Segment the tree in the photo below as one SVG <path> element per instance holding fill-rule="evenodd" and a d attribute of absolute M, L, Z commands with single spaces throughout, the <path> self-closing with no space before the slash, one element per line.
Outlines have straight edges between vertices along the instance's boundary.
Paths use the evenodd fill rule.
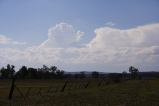
<path fill-rule="evenodd" d="M 56 73 L 57 78 L 63 78 L 64 72 L 63 70 L 57 70 Z"/>
<path fill-rule="evenodd" d="M 131 73 L 132 80 L 133 79 L 137 78 L 139 70 L 136 68 L 132 66 L 130 66 L 129 69 L 130 74 Z"/>
<path fill-rule="evenodd" d="M 85 78 L 86 76 L 84 71 L 83 71 L 81 72 L 80 72 L 79 76 L 80 74 L 80 78 Z"/>
<path fill-rule="evenodd" d="M 8 78 L 9 74 L 9 72 L 5 69 L 7 68 L 2 67 L 1 70 L 1 77 L 4 78 Z"/>
<path fill-rule="evenodd" d="M 42 68 L 31 68 L 33 67 L 27 68 L 26 66 L 22 66 L 19 70 L 20 71 L 16 72 L 16 76 L 14 77 L 18 78 L 23 79 L 29 78 L 27 79 L 43 79 L 58 78 L 63 78 L 64 76 L 64 71 L 59 69 L 55 66 L 48 67 L 45 65 L 44 64 Z M 15 72 L 14 67 L 14 66 L 9 64 L 5 67 L 2 67 L 0 70 L 0 77 L 3 78 L 13 78 Z"/>
<path fill-rule="evenodd" d="M 1 70 L 0 69 L 0 79 L 2 76 Z"/>
<path fill-rule="evenodd" d="M 7 68 L 2 67 L 1 70 L 1 76 L 4 78 L 12 78 L 14 75 L 15 70 L 14 69 L 15 66 L 13 65 L 8 64 L 7 67 Z"/>
<path fill-rule="evenodd" d="M 50 72 L 52 73 L 56 73 L 55 72 L 57 69 L 57 67 L 55 66 L 51 66 L 50 68 Z"/>
<path fill-rule="evenodd" d="M 45 65 L 43 65 L 43 69 L 42 67 L 43 71 L 49 71 L 49 67 L 48 67 Z"/>
<path fill-rule="evenodd" d="M 16 74 L 17 79 L 18 78 L 25 79 L 28 74 L 28 71 L 26 66 L 22 66 Z"/>
<path fill-rule="evenodd" d="M 27 77 L 31 79 L 37 79 L 37 69 L 35 68 L 28 68 L 28 76 Z"/>
<path fill-rule="evenodd" d="M 93 73 L 92 71 L 92 78 L 98 78 L 99 76 L 99 72 L 94 71 Z"/>
<path fill-rule="evenodd" d="M 122 74 L 118 73 L 111 73 L 108 75 L 109 79 L 110 79 L 114 82 L 117 83 L 121 82 Z"/>
<path fill-rule="evenodd" d="M 50 70 L 51 77 L 55 77 L 56 74 L 58 69 L 57 68 L 56 66 L 52 66 L 51 65 Z"/>
<path fill-rule="evenodd" d="M 7 70 L 9 73 L 9 78 L 13 78 L 15 72 L 14 68 L 16 67 L 13 65 L 8 64 L 7 66 Z"/>
<path fill-rule="evenodd" d="M 124 71 L 122 73 L 122 78 L 125 79 L 126 79 L 127 75 L 127 73 L 128 72 Z"/>

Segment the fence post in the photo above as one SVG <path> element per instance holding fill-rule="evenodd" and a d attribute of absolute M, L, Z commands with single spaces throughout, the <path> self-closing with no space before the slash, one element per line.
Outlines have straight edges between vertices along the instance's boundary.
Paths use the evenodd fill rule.
<path fill-rule="evenodd" d="M 103 80 L 102 80 L 98 83 L 98 87 L 100 87 L 102 84 Z"/>
<path fill-rule="evenodd" d="M 90 81 L 88 81 L 86 85 L 85 84 L 84 88 L 87 88 L 90 83 Z"/>
<path fill-rule="evenodd" d="M 13 77 L 12 80 L 11 86 L 9 94 L 9 100 L 13 99 L 12 98 L 13 93 L 15 85 L 15 77 Z"/>
<path fill-rule="evenodd" d="M 67 85 L 68 81 L 68 79 L 63 86 L 61 90 L 61 92 L 65 92 L 64 91 Z"/>

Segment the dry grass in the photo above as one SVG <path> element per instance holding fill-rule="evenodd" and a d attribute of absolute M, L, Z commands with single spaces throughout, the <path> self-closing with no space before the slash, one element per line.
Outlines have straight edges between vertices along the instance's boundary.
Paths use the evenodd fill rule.
<path fill-rule="evenodd" d="M 110 83 L 109 85 L 99 86 L 101 87 L 98 86 L 99 80 L 90 79 L 92 80 L 85 79 L 87 80 L 71 80 L 67 85 L 64 92 L 60 92 L 60 91 L 63 86 L 65 82 L 65 80 L 22 80 L 16 81 L 16 84 L 18 89 L 15 88 L 15 90 L 13 96 L 13 100 L 9 102 L 7 98 L 9 93 L 10 80 L 1 80 L 0 83 L 0 104 L 1 106 L 12 105 L 19 106 L 17 105 L 27 106 L 25 105 L 33 106 L 31 105 L 60 106 L 159 106 L 159 80 L 134 80 L 120 83 L 116 84 Z M 91 81 L 87 88 L 84 88 L 85 84 L 88 84 L 87 81 Z"/>

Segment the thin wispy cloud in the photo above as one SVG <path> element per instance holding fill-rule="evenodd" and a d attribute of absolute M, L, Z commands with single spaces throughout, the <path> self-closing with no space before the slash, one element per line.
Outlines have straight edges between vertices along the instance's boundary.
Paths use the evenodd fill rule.
<path fill-rule="evenodd" d="M 27 43 L 25 42 L 16 41 L 12 39 L 7 37 L 8 36 L 0 35 L 0 44 L 7 45 L 25 45 Z"/>
<path fill-rule="evenodd" d="M 115 23 L 110 21 L 111 22 L 108 22 L 104 25 L 109 26 L 115 26 L 116 24 Z"/>

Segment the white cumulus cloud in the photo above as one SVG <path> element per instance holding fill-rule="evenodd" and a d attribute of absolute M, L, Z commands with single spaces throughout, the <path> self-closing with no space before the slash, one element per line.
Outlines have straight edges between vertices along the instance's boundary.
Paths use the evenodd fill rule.
<path fill-rule="evenodd" d="M 155 45 L 159 45 L 158 38 L 159 38 L 158 33 L 159 35 L 159 24 L 153 24 L 149 25 L 141 26 L 135 28 L 129 29 L 121 29 L 106 27 L 97 28 L 95 31 L 96 36 L 93 39 L 88 45 L 94 47 L 98 48 L 109 47 L 139 47 L 143 46 L 142 47 L 146 46 L 146 47 Z"/>
<path fill-rule="evenodd" d="M 48 39 L 41 44 L 41 46 L 48 47 L 67 47 L 74 46 L 72 45 L 80 40 L 80 39 L 84 34 L 84 32 L 78 31 L 77 32 L 73 26 L 66 23 L 60 23 L 56 25 L 57 26 L 51 27 L 48 31 Z"/>
<path fill-rule="evenodd" d="M 129 29 L 122 29 L 106 27 L 97 28 L 95 31 L 95 35 L 97 35 L 86 45 L 87 55 L 89 56 L 89 58 L 84 55 L 81 59 L 85 58 L 85 57 L 89 59 L 94 59 L 90 61 L 92 62 L 95 61 L 95 62 L 99 61 L 104 62 L 108 62 L 122 64 L 128 63 L 129 64 L 136 64 L 141 63 L 145 64 L 147 61 L 147 63 L 151 63 L 152 61 L 150 58 L 151 58 L 155 56 L 156 58 L 157 59 L 153 58 L 153 61 L 158 61 L 158 57 L 156 55 L 159 45 L 159 24 L 150 24 L 152 25 L 148 25 L 140 26 L 135 28 Z M 86 62 L 87 59 L 83 60 Z M 90 58 L 91 55 L 93 57 L 91 58 Z"/>
<path fill-rule="evenodd" d="M 84 33 L 80 31 L 76 31 L 73 26 L 65 23 L 61 23 L 49 29 L 48 34 L 48 39 L 36 46 L 29 47 L 23 50 L 12 49 L 6 48 L 0 48 L 0 59 L 3 59 L 5 63 L 10 62 L 20 64 L 34 65 L 40 65 L 44 64 L 49 65 L 57 65 L 62 67 L 65 69 L 80 70 L 85 69 L 90 70 L 97 69 L 98 66 L 98 71 L 106 71 L 102 69 L 107 69 L 107 67 L 114 69 L 114 68 L 119 66 L 122 67 L 127 67 L 130 65 L 139 65 L 145 67 L 150 66 L 152 67 L 148 69 L 154 69 L 154 70 L 158 67 L 159 59 L 159 24 L 152 24 L 140 26 L 134 28 L 126 29 L 113 28 L 107 27 L 102 27 L 95 29 L 95 37 L 89 42 L 83 46 L 79 47 L 73 46 L 74 42 L 78 41 Z M 115 70 L 118 71 L 124 71 L 122 70 Z"/>

